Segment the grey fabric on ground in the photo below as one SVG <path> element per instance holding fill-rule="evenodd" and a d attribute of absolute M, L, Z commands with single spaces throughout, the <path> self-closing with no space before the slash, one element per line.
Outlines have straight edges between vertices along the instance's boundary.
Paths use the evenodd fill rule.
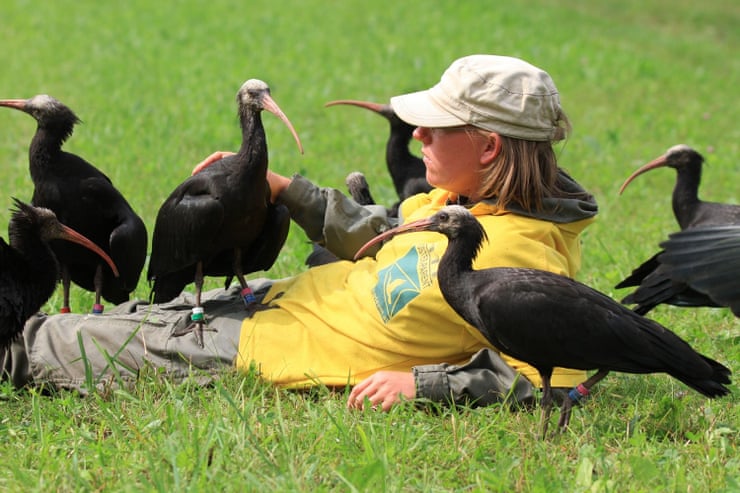
<path fill-rule="evenodd" d="M 132 382 L 143 368 L 149 365 L 176 381 L 188 378 L 197 378 L 200 383 L 208 383 L 220 370 L 234 370 L 242 321 L 246 314 L 238 286 L 226 291 L 219 289 L 202 294 L 208 329 L 204 333 L 204 348 L 199 346 L 192 331 L 181 336 L 173 335 L 188 326 L 194 300 L 192 294 L 184 293 L 169 303 L 154 305 L 139 300 L 123 303 L 101 315 L 83 314 L 35 315 L 27 321 L 23 334 L 0 359 L 4 379 L 10 379 L 16 388 L 30 384 L 47 386 L 52 389 L 65 389 L 76 390 L 85 396 L 90 390 L 88 386 L 90 380 L 98 390 Z M 268 279 L 249 281 L 259 301 L 263 297 L 272 282 Z M 80 339 L 84 350 L 84 358 L 80 346 Z"/>

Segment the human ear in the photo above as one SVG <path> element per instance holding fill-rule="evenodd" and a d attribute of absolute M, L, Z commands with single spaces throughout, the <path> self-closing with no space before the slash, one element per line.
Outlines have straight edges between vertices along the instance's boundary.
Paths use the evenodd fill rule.
<path fill-rule="evenodd" d="M 499 134 L 495 132 L 488 133 L 486 146 L 484 148 L 480 158 L 482 164 L 486 165 L 491 163 L 501 152 L 502 144 L 502 140 L 499 135 Z"/>

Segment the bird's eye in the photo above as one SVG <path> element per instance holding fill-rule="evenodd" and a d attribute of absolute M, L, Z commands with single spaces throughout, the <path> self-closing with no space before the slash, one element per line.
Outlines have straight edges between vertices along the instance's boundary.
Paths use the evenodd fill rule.
<path fill-rule="evenodd" d="M 439 215 L 439 219 L 443 221 L 447 221 L 449 218 L 449 217 L 448 213 L 444 212 L 440 212 Z"/>

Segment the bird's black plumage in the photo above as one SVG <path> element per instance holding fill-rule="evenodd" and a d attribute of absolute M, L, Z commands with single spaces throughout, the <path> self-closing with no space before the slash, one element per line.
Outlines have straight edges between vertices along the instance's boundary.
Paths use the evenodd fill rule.
<path fill-rule="evenodd" d="M 449 244 L 439 264 L 438 277 L 441 291 L 449 305 L 466 321 L 477 328 L 495 348 L 536 368 L 542 377 L 543 389 L 543 409 L 548 410 L 551 403 L 550 377 L 554 367 L 599 371 L 582 385 L 588 389 L 611 371 L 634 373 L 666 372 L 707 397 L 720 397 L 730 391 L 724 386 L 730 383 L 730 370 L 719 363 L 698 353 L 685 341 L 663 326 L 634 312 L 603 294 L 575 280 L 545 271 L 523 268 L 495 268 L 473 271 L 472 262 L 486 235 L 481 225 L 469 211 L 461 206 L 449 206 L 429 218 L 405 224 L 379 235 L 362 249 L 399 233 L 423 230 L 436 231 L 448 236 Z M 567 426 L 571 400 L 566 398 L 560 425 Z"/>
<path fill-rule="evenodd" d="M 128 300 L 130 294 L 136 287 L 146 259 L 147 247 L 147 231 L 143 222 L 107 176 L 80 156 L 62 150 L 62 145 L 72 134 L 74 126 L 81 121 L 70 108 L 51 96 L 39 95 L 26 100 L 1 100 L 0 105 L 20 110 L 32 116 L 37 122 L 37 129 L 29 147 L 29 168 L 34 187 L 32 202 L 35 206 L 51 209 L 62 223 L 82 233 L 112 257 L 121 271 L 117 278 L 98 256 L 79 246 L 65 242 L 52 242 L 51 246 L 60 264 L 64 288 L 64 309 L 69 307 L 69 280 L 87 290 L 96 292 L 96 305 L 100 305 L 100 296 L 115 304 Z"/>
<path fill-rule="evenodd" d="M 156 219 L 148 276 L 152 284 L 153 302 L 165 302 L 178 295 L 187 284 L 196 282 L 196 305 L 200 306 L 200 296 L 203 276 L 236 276 L 244 289 L 248 289 L 244 275 L 257 270 L 266 270 L 272 265 L 284 243 L 288 232 L 290 217 L 284 206 L 271 204 L 270 191 L 266 178 L 268 163 L 267 143 L 260 113 L 265 109 L 274 113 L 289 127 L 302 151 L 300 141 L 292 125 L 271 97 L 268 85 L 261 80 L 251 79 L 243 84 L 237 94 L 240 123 L 242 130 L 242 143 L 238 152 L 201 168 L 177 187 L 161 206 Z M 197 338 L 202 327 L 201 322 L 195 329 Z"/>
<path fill-rule="evenodd" d="M 53 294 L 59 275 L 58 263 L 48 243 L 53 240 L 63 240 L 73 242 L 91 250 L 108 264 L 114 274 L 117 274 L 117 269 L 111 259 L 99 248 L 86 238 L 73 230 L 61 224 L 51 210 L 32 206 L 14 199 L 15 206 L 8 227 L 9 244 L 0 237 L 0 349 L 7 347 L 22 331 L 26 320 L 40 309 Z"/>
<path fill-rule="evenodd" d="M 389 122 L 390 130 L 386 145 L 385 159 L 387 168 L 390 175 L 399 200 L 389 208 L 393 216 L 398 215 L 398 207 L 400 202 L 413 195 L 430 191 L 432 187 L 426 180 L 426 168 L 421 158 L 412 154 L 409 149 L 413 132 L 416 127 L 401 120 L 393 110 L 390 105 L 356 100 L 338 100 L 329 102 L 325 106 L 342 105 L 351 105 L 368 109 L 386 118 Z M 353 197 L 358 201 L 371 196 L 367 182 L 365 182 L 365 188 L 352 187 L 348 188 Z"/>
<path fill-rule="evenodd" d="M 699 199 L 698 190 L 701 179 L 704 158 L 700 153 L 686 145 L 678 145 L 671 148 L 664 154 L 641 167 L 627 178 L 620 189 L 620 194 L 634 178 L 648 171 L 662 167 L 675 168 L 677 176 L 672 196 L 672 207 L 677 221 L 682 231 L 698 227 L 740 224 L 740 205 L 704 201 Z M 632 271 L 630 275 L 615 286 L 618 289 L 637 286 L 637 289 L 623 298 L 622 303 L 636 305 L 634 311 L 644 315 L 661 303 L 687 307 L 713 307 L 720 306 L 707 293 L 695 289 L 687 283 L 676 280 L 672 276 L 673 269 L 667 269 L 661 261 L 663 251 L 659 251 Z"/>
<path fill-rule="evenodd" d="M 661 267 L 676 284 L 682 284 L 694 291 L 705 295 L 717 306 L 729 307 L 736 316 L 740 317 L 740 224 L 720 226 L 699 226 L 671 234 L 668 239 L 660 244 L 663 250 L 659 257 Z"/>

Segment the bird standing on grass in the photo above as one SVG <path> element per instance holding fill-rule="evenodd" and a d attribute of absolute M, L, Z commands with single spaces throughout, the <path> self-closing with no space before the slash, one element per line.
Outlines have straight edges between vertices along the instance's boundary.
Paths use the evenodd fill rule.
<path fill-rule="evenodd" d="M 242 130 L 242 143 L 238 152 L 199 168 L 173 191 L 160 208 L 156 220 L 148 276 L 152 286 L 152 298 L 155 303 L 165 302 L 177 296 L 188 283 L 195 282 L 196 302 L 193 312 L 193 323 L 188 326 L 184 333 L 193 331 L 199 343 L 203 345 L 202 333 L 205 322 L 200 299 L 204 276 L 227 276 L 227 282 L 233 275 L 239 280 L 248 310 L 258 309 L 244 276 L 251 272 L 270 269 L 286 239 L 290 223 L 289 214 L 284 206 L 272 204 L 270 200 L 270 189 L 266 179 L 268 164 L 267 142 L 261 117 L 263 109 L 272 112 L 288 126 L 302 152 L 302 145 L 291 123 L 273 99 L 267 83 L 251 78 L 243 84 L 237 94 L 238 111 Z"/>
<path fill-rule="evenodd" d="M 37 122 L 37 129 L 29 147 L 29 168 L 34 187 L 32 202 L 34 206 L 51 209 L 62 223 L 82 233 L 113 259 L 120 270 L 120 276 L 116 276 L 98 257 L 87 249 L 64 242 L 51 242 L 51 247 L 60 265 L 63 288 L 63 312 L 69 312 L 70 282 L 96 294 L 92 313 L 102 313 L 101 297 L 117 305 L 128 300 L 131 292 L 136 288 L 146 259 L 147 247 L 147 232 L 143 222 L 107 176 L 81 157 L 62 150 L 62 145 L 72 134 L 74 126 L 81 121 L 70 108 L 51 96 L 38 95 L 30 99 L 1 100 L 0 105 L 22 111 L 32 116 Z"/>
<path fill-rule="evenodd" d="M 569 392 L 569 399 L 564 399 L 559 424 L 561 430 L 567 428 L 573 403 L 586 396 L 594 385 L 612 371 L 642 374 L 662 372 L 669 374 L 705 396 L 713 398 L 727 394 L 731 371 L 721 364 L 696 352 L 688 343 L 663 326 L 634 312 L 603 294 L 575 280 L 549 272 L 525 268 L 496 268 L 473 270 L 473 260 L 486 236 L 484 229 L 471 213 L 463 206 L 448 206 L 428 218 L 408 223 L 382 233 L 366 244 L 356 255 L 357 258 L 370 246 L 398 234 L 419 231 L 437 231 L 448 237 L 449 244 L 439 264 L 437 275 L 443 296 L 448 303 L 464 320 L 477 328 L 495 348 L 536 368 L 542 379 L 542 437 L 546 436 L 552 401 L 551 377 L 554 367 L 598 371 Z"/>
<path fill-rule="evenodd" d="M 639 168 L 626 179 L 620 189 L 620 195 L 636 177 L 648 171 L 662 167 L 670 167 L 676 170 L 676 182 L 672 196 L 672 206 L 677 222 L 682 230 L 706 226 L 740 225 L 740 205 L 701 201 L 698 196 L 698 190 L 701 178 L 703 158 L 697 151 L 686 145 L 678 145 L 671 148 L 664 154 Z M 622 303 L 637 305 L 634 309 L 637 313 L 646 314 L 656 306 L 664 303 L 678 306 L 695 307 L 707 306 L 712 307 L 720 306 L 704 292 L 698 291 L 688 284 L 674 279 L 671 274 L 672 269 L 662 265 L 663 251 L 660 251 L 636 268 L 630 275 L 615 286 L 615 288 L 638 287 L 635 291 L 623 298 Z"/>
<path fill-rule="evenodd" d="M 39 310 L 53 293 L 59 278 L 59 266 L 49 243 L 53 240 L 63 240 L 76 243 L 92 251 L 108 264 L 113 275 L 118 275 L 117 268 L 109 256 L 91 241 L 72 229 L 60 223 L 52 211 L 48 209 L 31 206 L 14 198 L 15 208 L 8 226 L 9 245 L 0 237 L 0 349 L 6 349 L 23 330 L 25 321 Z"/>
<path fill-rule="evenodd" d="M 400 119 L 389 105 L 355 100 L 336 100 L 328 102 L 325 106 L 344 105 L 352 105 L 370 110 L 386 118 L 390 126 L 390 131 L 386 146 L 386 152 L 385 156 L 387 168 L 393 182 L 399 200 L 390 208 L 391 216 L 397 216 L 400 202 L 415 194 L 429 192 L 432 188 L 426 180 L 426 168 L 421 157 L 413 155 L 408 148 L 413 136 L 413 132 L 416 127 Z M 351 195 L 361 204 L 366 205 L 367 199 L 372 200 L 368 184 L 363 180 L 359 180 L 355 177 L 348 176 L 347 183 Z"/>

